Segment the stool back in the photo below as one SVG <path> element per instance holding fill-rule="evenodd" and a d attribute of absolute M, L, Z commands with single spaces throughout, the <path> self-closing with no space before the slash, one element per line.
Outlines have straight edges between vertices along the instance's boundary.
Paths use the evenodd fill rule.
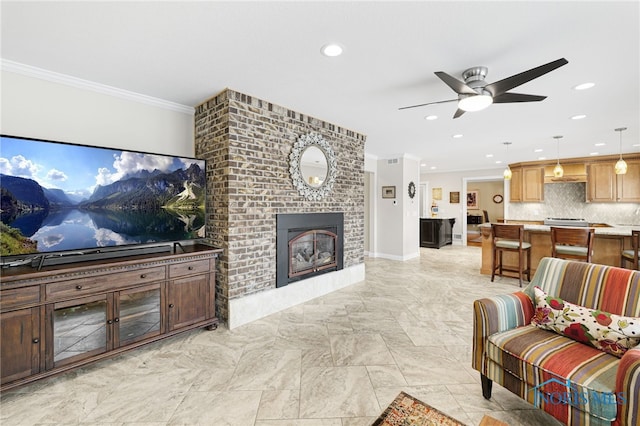
<path fill-rule="evenodd" d="M 524 225 L 502 224 L 492 223 L 492 229 L 493 241 L 494 243 L 498 240 L 502 239 L 518 241 L 521 243 L 523 242 L 524 232 Z"/>
<path fill-rule="evenodd" d="M 552 257 L 558 257 L 562 258 L 584 260 L 590 263 L 593 251 L 594 229 L 586 227 L 551 227 Z M 562 246 L 567 247 L 584 248 L 585 250 L 581 253 L 570 251 L 562 250 Z M 558 252 L 559 245 L 561 253 Z"/>

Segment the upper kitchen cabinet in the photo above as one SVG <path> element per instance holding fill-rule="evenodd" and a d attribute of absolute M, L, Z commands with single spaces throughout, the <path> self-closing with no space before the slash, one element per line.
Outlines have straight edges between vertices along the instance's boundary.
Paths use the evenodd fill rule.
<path fill-rule="evenodd" d="M 512 176 L 510 184 L 510 202 L 542 202 L 544 199 L 544 167 L 540 166 L 511 166 Z"/>
<path fill-rule="evenodd" d="M 626 160 L 628 167 L 627 173 L 623 175 L 616 175 L 614 169 L 615 161 L 593 163 L 588 165 L 587 193 L 586 202 L 640 202 L 640 160 Z"/>

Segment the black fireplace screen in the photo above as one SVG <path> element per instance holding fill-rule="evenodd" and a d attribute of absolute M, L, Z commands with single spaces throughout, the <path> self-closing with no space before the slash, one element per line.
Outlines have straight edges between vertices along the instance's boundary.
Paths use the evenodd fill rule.
<path fill-rule="evenodd" d="M 322 230 L 313 230 L 302 233 L 289 241 L 289 278 L 307 274 L 336 266 L 336 247 L 337 235 L 333 232 Z"/>

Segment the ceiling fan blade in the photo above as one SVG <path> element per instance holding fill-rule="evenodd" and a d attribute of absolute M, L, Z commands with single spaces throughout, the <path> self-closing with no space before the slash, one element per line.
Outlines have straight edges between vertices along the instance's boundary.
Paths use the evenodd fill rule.
<path fill-rule="evenodd" d="M 474 95 L 479 94 L 463 82 L 448 74 L 441 71 L 439 71 L 434 73 L 446 84 L 458 94 L 470 94 Z"/>
<path fill-rule="evenodd" d="M 547 96 L 534 95 L 514 93 L 510 92 L 506 92 L 508 93 L 503 93 L 493 98 L 493 103 L 504 103 L 527 102 L 532 102 L 545 100 Z"/>
<path fill-rule="evenodd" d="M 458 108 L 453 117 L 453 119 L 459 118 L 461 116 L 466 112 L 463 110 Z"/>
<path fill-rule="evenodd" d="M 400 110 L 408 109 L 413 108 L 419 107 L 436 104 L 446 103 L 458 101 L 458 99 L 451 99 L 453 100 L 449 100 L 439 101 L 427 103 L 415 105 L 402 107 L 398 108 Z"/>
<path fill-rule="evenodd" d="M 562 66 L 567 64 L 569 62 L 564 58 L 562 58 L 551 62 L 523 72 L 493 83 L 486 85 L 485 89 L 491 92 L 495 100 L 495 98 L 511 89 L 516 87 L 541 76 Z"/>

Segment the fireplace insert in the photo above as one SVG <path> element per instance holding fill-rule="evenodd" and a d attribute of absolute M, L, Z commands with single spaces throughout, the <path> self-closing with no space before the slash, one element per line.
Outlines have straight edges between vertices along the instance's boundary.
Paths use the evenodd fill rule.
<path fill-rule="evenodd" d="M 331 271 L 343 269 L 343 213 L 312 213 L 310 214 L 277 214 L 277 259 L 276 286 L 281 287 L 290 283 Z"/>

